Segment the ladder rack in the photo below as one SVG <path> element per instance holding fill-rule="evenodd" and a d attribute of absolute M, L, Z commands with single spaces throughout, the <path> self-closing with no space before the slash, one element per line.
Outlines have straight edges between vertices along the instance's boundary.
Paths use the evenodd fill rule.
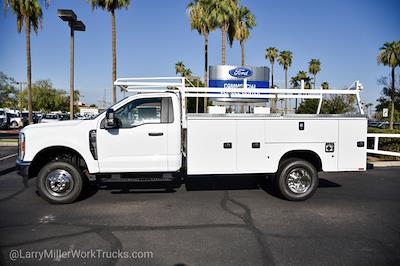
<path fill-rule="evenodd" d="M 173 92 L 179 94 L 181 102 L 182 121 L 185 121 L 186 113 L 186 98 L 194 97 L 223 98 L 259 99 L 288 99 L 292 98 L 313 99 L 319 99 L 317 114 L 319 114 L 321 110 L 323 95 L 352 95 L 356 96 L 358 109 L 360 114 L 364 114 L 363 108 L 360 96 L 360 92 L 363 88 L 362 84 L 358 81 L 354 81 L 347 89 L 331 89 L 325 90 L 321 87 L 318 89 L 305 89 L 305 85 L 302 79 L 299 87 L 284 89 L 262 88 L 249 88 L 247 85 L 247 79 L 244 79 L 244 83 L 243 88 L 229 88 L 201 87 L 195 87 L 185 77 L 147 77 L 145 78 L 119 78 L 114 82 L 114 86 L 120 87 L 121 89 L 129 92 L 142 93 Z M 190 86 L 185 86 L 187 81 Z"/>

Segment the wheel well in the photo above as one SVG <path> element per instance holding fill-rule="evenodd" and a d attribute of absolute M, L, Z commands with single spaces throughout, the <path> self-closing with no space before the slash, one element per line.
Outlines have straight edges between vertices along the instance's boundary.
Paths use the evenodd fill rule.
<path fill-rule="evenodd" d="M 67 147 L 61 146 L 52 146 L 54 147 L 49 147 L 42 150 L 35 156 L 29 168 L 29 172 L 28 175 L 30 179 L 37 176 L 41 168 L 49 162 L 53 160 L 62 159 L 60 158 L 71 160 L 71 162 L 80 167 L 83 170 L 88 168 L 82 156 L 78 152 L 73 149 Z"/>
<path fill-rule="evenodd" d="M 285 160 L 291 158 L 299 158 L 307 161 L 313 165 L 316 169 L 318 171 L 322 171 L 322 162 L 319 156 L 315 152 L 308 150 L 296 150 L 285 153 L 283 156 L 282 156 L 279 162 L 279 166 Z"/>

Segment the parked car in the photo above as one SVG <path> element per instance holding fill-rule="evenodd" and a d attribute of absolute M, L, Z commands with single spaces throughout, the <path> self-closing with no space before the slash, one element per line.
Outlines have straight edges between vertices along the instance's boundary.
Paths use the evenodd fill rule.
<path fill-rule="evenodd" d="M 390 125 L 391 124 L 387 121 L 383 121 L 385 122 L 379 122 L 378 126 L 377 127 L 377 128 L 384 129 L 388 129 Z M 396 122 L 393 124 L 393 128 L 396 129 L 400 129 L 400 123 Z"/>
<path fill-rule="evenodd" d="M 368 120 L 368 127 L 377 128 L 378 128 L 378 127 L 381 122 L 379 121 L 372 120 Z"/>
<path fill-rule="evenodd" d="M 8 128 L 8 122 L 6 112 L 4 109 L 0 109 L 0 128 Z"/>
<path fill-rule="evenodd" d="M 23 123 L 24 125 L 25 126 L 29 124 L 29 113 L 27 112 L 22 112 Z M 39 117 L 37 114 L 38 113 L 33 112 L 32 115 L 32 119 L 34 124 L 39 123 L 40 118 Z"/>
<path fill-rule="evenodd" d="M 41 123 L 51 123 L 69 119 L 69 116 L 66 114 L 44 114 L 41 119 L 40 122 Z"/>
<path fill-rule="evenodd" d="M 8 123 L 9 128 L 14 128 L 12 129 L 20 128 L 24 126 L 23 119 L 18 114 L 12 113 L 8 113 L 7 115 L 9 118 L 9 125 Z"/>
<path fill-rule="evenodd" d="M 0 109 L 0 128 L 9 129 L 11 128 L 14 129 L 18 128 L 23 127 L 23 123 L 22 119 L 19 115 L 19 112 L 15 110 L 4 109 Z"/>

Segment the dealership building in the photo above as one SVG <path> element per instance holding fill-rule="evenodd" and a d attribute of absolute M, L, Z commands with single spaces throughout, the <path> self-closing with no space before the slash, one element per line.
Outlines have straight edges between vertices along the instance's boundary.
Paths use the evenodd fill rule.
<path fill-rule="evenodd" d="M 226 88 L 243 88 L 244 80 L 245 78 L 247 81 L 247 88 L 270 88 L 269 79 L 269 68 L 265 66 L 260 67 L 227 65 L 216 65 L 214 66 L 209 66 L 209 87 Z M 233 112 L 253 112 L 254 107 L 267 107 L 267 100 L 254 98 L 255 99 L 231 98 L 210 98 L 214 106 L 224 106 L 228 108 Z"/>

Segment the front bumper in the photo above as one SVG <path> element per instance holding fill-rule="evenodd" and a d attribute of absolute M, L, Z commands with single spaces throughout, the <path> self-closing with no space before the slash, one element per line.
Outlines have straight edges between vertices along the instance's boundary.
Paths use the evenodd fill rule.
<path fill-rule="evenodd" d="M 25 181 L 26 179 L 27 181 L 29 174 L 29 168 L 31 164 L 31 162 L 24 161 L 17 159 L 16 163 L 16 167 L 17 173 L 23 177 Z"/>

